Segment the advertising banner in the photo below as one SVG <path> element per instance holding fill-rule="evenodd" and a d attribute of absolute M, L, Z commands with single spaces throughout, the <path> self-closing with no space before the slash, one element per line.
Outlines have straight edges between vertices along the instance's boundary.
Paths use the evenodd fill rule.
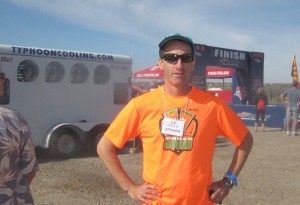
<path fill-rule="evenodd" d="M 266 116 L 265 114 L 266 127 L 277 128 L 284 128 L 284 121 L 286 113 L 286 109 L 285 105 L 279 104 L 277 105 L 267 105 L 266 108 Z M 254 126 L 255 120 L 256 120 L 255 105 L 237 105 L 231 104 L 230 106 L 237 114 L 246 126 Z M 258 125 L 261 126 L 261 124 Z"/>
<path fill-rule="evenodd" d="M 194 44 L 195 48 L 195 52 L 196 64 L 195 69 L 193 73 L 192 79 L 192 83 L 196 86 L 203 90 L 206 90 L 206 78 L 226 78 L 230 76 L 230 73 L 225 70 L 231 67 L 232 83 L 232 100 L 233 104 L 250 104 L 254 102 L 255 96 L 255 91 L 257 86 L 263 86 L 263 79 L 264 75 L 263 71 L 264 61 L 264 54 L 257 52 L 251 52 L 229 49 L 214 47 L 209 46 L 201 44 Z M 211 70 L 215 67 L 218 67 L 224 69 L 224 72 L 216 70 Z"/>

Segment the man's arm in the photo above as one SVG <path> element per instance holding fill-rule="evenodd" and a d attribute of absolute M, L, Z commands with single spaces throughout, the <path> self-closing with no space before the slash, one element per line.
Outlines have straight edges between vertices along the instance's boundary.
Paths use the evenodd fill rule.
<path fill-rule="evenodd" d="M 105 165 L 113 177 L 121 188 L 122 189 L 127 192 L 131 199 L 135 200 L 139 200 L 145 204 L 152 204 L 150 200 L 156 200 L 160 195 L 160 191 L 158 186 L 152 184 L 146 183 L 140 185 L 136 185 L 127 174 L 123 168 L 119 159 L 116 153 L 116 146 L 106 137 L 104 135 L 98 144 L 97 148 L 97 152 L 99 156 L 103 161 Z"/>
<path fill-rule="evenodd" d="M 26 177 L 29 182 L 29 185 L 31 183 L 33 179 L 36 175 L 36 173 L 37 172 L 33 171 L 27 174 L 25 174 Z"/>
<path fill-rule="evenodd" d="M 287 97 L 286 99 L 287 95 L 287 91 L 283 91 L 285 92 L 281 93 L 279 97 L 283 103 L 287 103 Z"/>
<path fill-rule="evenodd" d="M 253 138 L 250 132 L 248 131 L 241 145 L 237 147 L 236 147 L 229 170 L 232 173 L 236 176 L 238 176 L 244 165 L 248 157 L 253 145 Z M 230 188 L 224 185 L 224 181 L 220 180 L 221 181 L 213 182 L 211 186 L 209 186 L 208 191 L 212 192 L 210 196 L 211 200 L 216 203 L 222 203 L 223 199 L 229 194 Z"/>
<path fill-rule="evenodd" d="M 121 189 L 127 192 L 129 191 L 130 187 L 134 187 L 135 185 L 134 183 L 129 177 L 123 168 L 119 159 L 116 153 L 116 147 L 107 137 L 103 136 L 98 144 L 97 148 L 97 152 L 99 156 L 103 161 L 105 165 L 113 177 L 117 182 Z"/>
<path fill-rule="evenodd" d="M 253 144 L 253 138 L 250 132 L 248 130 L 248 132 L 245 137 L 245 138 L 240 146 L 236 147 L 231 164 L 229 168 L 229 171 L 233 173 L 236 176 L 238 176 L 244 165 L 252 148 Z"/>

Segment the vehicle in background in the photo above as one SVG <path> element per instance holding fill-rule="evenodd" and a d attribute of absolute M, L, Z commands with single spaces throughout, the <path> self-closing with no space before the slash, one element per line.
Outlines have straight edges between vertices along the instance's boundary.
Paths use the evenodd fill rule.
<path fill-rule="evenodd" d="M 54 155 L 62 157 L 71 157 L 84 148 L 94 151 L 97 143 L 115 116 L 131 98 L 131 72 L 132 60 L 131 56 L 106 54 L 76 51 L 6 45 L 0 45 L 0 59 L 1 77 L 5 79 L 4 93 L 0 98 L 0 105 L 6 107 L 14 109 L 20 112 L 27 120 L 32 132 L 33 141 L 36 147 L 41 147 L 46 148 Z"/>

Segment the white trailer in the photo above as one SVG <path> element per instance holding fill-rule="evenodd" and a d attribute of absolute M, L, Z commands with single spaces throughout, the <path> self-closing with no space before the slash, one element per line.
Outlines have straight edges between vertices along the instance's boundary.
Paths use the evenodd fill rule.
<path fill-rule="evenodd" d="M 116 55 L 97 53 L 64 50 L 6 45 L 0 45 L 0 60 L 1 76 L 6 79 L 4 87 L 4 93 L 0 98 L 0 106 L 11 108 L 20 112 L 26 119 L 31 129 L 32 133 L 33 141 L 36 147 L 40 147 L 47 148 L 53 154 L 60 156 L 73 156 L 84 147 L 94 150 L 95 145 L 115 116 L 120 110 L 129 100 L 131 96 L 131 89 L 130 85 L 132 72 L 131 70 L 132 60 L 131 56 Z"/>

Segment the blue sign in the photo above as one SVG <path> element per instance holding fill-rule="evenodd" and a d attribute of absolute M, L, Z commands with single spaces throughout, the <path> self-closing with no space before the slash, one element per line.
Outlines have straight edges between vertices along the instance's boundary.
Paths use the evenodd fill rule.
<path fill-rule="evenodd" d="M 286 114 L 286 106 L 282 104 L 277 104 L 275 105 L 267 105 L 266 108 L 266 116 L 265 114 L 266 127 L 277 128 L 283 128 L 284 126 L 284 121 Z M 244 105 L 230 104 L 229 106 L 233 109 L 244 123 L 245 125 L 250 126 L 254 126 L 254 125 L 256 118 L 255 105 Z"/>

